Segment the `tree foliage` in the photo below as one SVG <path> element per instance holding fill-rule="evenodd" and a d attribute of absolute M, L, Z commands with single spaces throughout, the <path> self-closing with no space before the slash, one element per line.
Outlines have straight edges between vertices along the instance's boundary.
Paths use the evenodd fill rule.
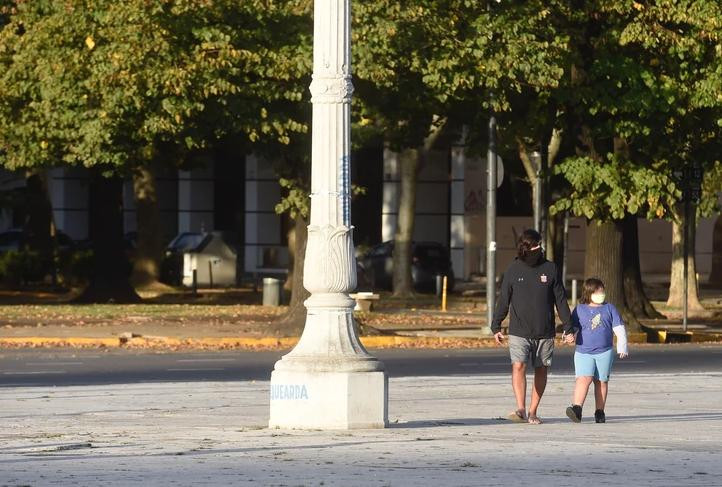
<path fill-rule="evenodd" d="M 309 45 L 308 16 L 309 1 L 288 1 L 283 7 L 262 1 L 184 0 L 72 1 L 39 0 L 19 3 L 0 36 L 0 163 L 11 169 L 39 165 L 100 166 L 122 171 L 132 165 L 152 160 L 159 152 L 179 154 L 204 147 L 229 134 L 246 134 L 248 142 L 275 141 L 287 144 L 293 134 L 307 131 L 306 125 L 296 117 L 298 103 L 304 97 L 297 80 L 309 72 L 309 59 L 304 50 Z"/>
<path fill-rule="evenodd" d="M 672 174 L 696 161 L 714 173 L 720 152 L 722 136 L 722 88 L 720 84 L 722 43 L 722 6 L 712 1 L 656 2 L 652 4 L 633 2 L 599 1 L 584 3 L 572 18 L 573 59 L 571 87 L 563 96 L 578 138 L 575 155 L 555 169 L 570 182 L 571 192 L 554 206 L 555 211 L 569 210 L 578 215 L 600 220 L 621 219 L 625 213 L 642 214 L 650 218 L 673 217 L 673 208 L 682 196 L 682 189 Z M 711 191 L 705 191 L 702 207 L 710 210 L 716 197 Z"/>

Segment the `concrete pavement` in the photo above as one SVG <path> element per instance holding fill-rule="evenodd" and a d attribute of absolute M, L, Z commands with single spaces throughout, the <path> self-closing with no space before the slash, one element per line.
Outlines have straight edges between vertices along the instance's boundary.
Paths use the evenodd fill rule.
<path fill-rule="evenodd" d="M 155 486 L 214 485 L 401 485 L 536 485 L 577 486 L 583 483 L 597 485 L 722 485 L 722 371 L 697 374 L 615 374 L 610 384 L 607 425 L 588 422 L 589 407 L 583 424 L 572 424 L 564 415 L 574 382 L 570 375 L 552 375 L 540 414 L 547 422 L 542 426 L 516 425 L 501 419 L 513 407 L 508 376 L 407 377 L 390 379 L 389 429 L 327 432 L 268 430 L 268 381 L 134 384 L 74 387 L 32 387 L 4 388 L 0 397 L 0 485 L 151 485 Z"/>

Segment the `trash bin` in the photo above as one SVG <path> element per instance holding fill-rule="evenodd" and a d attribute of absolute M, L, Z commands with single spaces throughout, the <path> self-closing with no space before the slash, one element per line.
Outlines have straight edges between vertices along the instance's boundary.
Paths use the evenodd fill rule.
<path fill-rule="evenodd" d="M 267 278 L 269 277 L 263 279 L 263 306 L 280 306 L 280 300 L 282 281 L 278 279 L 274 278 Z"/>

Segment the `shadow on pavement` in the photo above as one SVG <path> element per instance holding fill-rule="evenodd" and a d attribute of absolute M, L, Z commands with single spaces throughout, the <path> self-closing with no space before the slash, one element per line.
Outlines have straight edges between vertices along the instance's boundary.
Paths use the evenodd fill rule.
<path fill-rule="evenodd" d="M 427 428 L 450 427 L 457 426 L 488 426 L 506 423 L 512 424 L 512 423 L 503 418 L 484 419 L 480 418 L 455 418 L 453 419 L 431 420 L 422 420 L 394 423 L 390 423 L 389 428 L 398 429 Z"/>
<path fill-rule="evenodd" d="M 649 422 L 672 421 L 697 421 L 722 420 L 722 411 L 717 411 L 715 412 L 707 412 L 680 414 L 643 415 L 633 416 L 608 416 L 606 420 L 616 422 Z"/>

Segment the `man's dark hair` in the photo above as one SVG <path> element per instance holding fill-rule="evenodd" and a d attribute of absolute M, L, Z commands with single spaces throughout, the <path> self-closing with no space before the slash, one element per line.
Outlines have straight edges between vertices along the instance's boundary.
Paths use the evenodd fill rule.
<path fill-rule="evenodd" d="M 583 304 L 587 304 L 591 303 L 591 295 L 593 294 L 598 290 L 604 288 L 604 284 L 600 279 L 593 277 L 594 278 L 589 278 L 584 281 L 581 297 L 579 302 Z"/>
<path fill-rule="evenodd" d="M 532 229 L 526 229 L 521 235 L 518 240 L 517 250 L 518 252 L 518 257 L 523 259 L 528 253 L 531 249 L 541 244 L 541 235 L 536 231 Z"/>

